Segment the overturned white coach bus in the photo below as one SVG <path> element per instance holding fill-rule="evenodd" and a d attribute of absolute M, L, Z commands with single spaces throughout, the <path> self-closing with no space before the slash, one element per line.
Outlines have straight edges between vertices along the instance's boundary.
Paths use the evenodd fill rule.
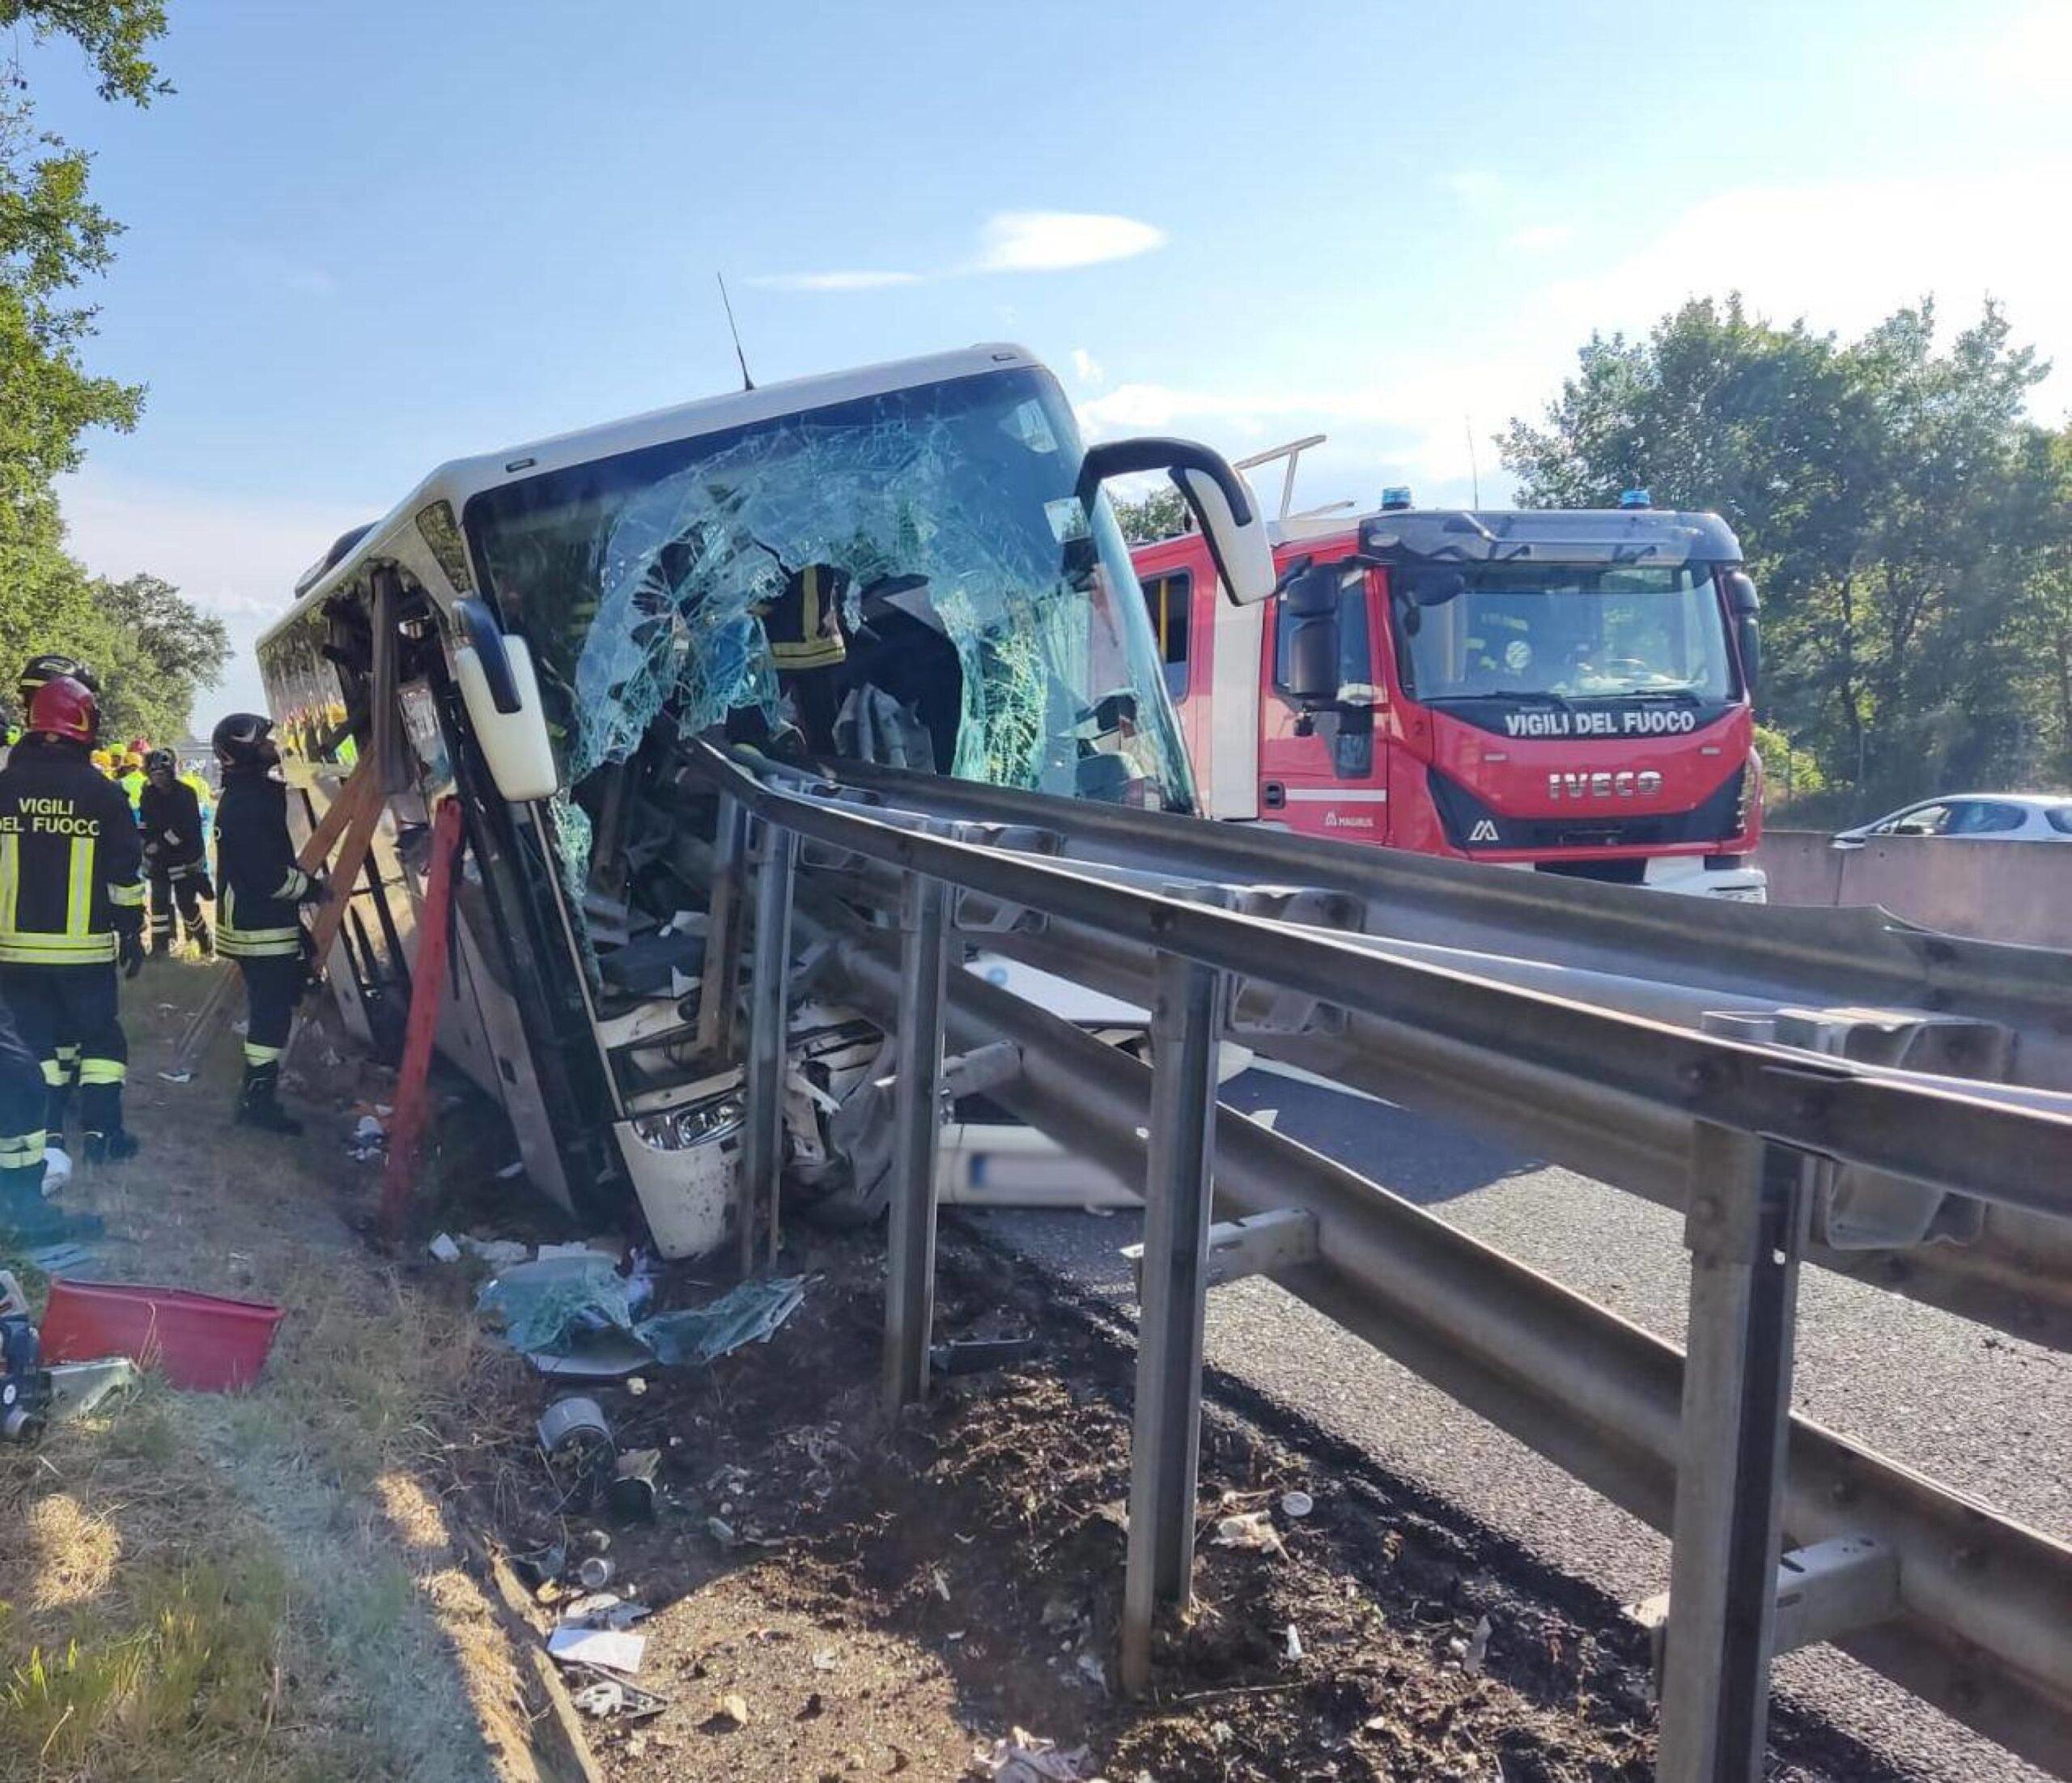
<path fill-rule="evenodd" d="M 405 1006 L 431 813 L 450 794 L 461 806 L 465 843 L 440 1044 L 507 1111 L 529 1177 L 578 1213 L 606 1216 L 635 1195 L 664 1252 L 688 1256 L 717 1247 L 735 1216 L 741 1061 L 715 1042 L 732 1024 L 700 1020 L 715 800 L 674 769 L 685 744 L 701 737 L 894 763 L 996 784 L 1186 812 L 1195 798 L 1139 588 L 1100 483 L 1110 476 L 1166 469 L 1194 507 L 1234 599 L 1263 599 L 1273 577 L 1263 525 L 1243 483 L 1217 455 L 1185 441 L 1137 439 L 1085 448 L 1051 373 L 1020 348 L 990 346 L 735 393 L 441 466 L 382 520 L 341 538 L 299 584 L 295 606 L 258 646 L 270 703 L 312 819 L 355 764 L 378 747 L 387 802 L 380 832 L 329 966 L 347 1022 L 379 1046 L 393 1046 Z M 838 1205 L 851 1185 L 826 1129 L 839 1088 L 875 1055 L 879 1037 L 849 1012 L 805 1003 L 792 1021 L 793 1080 L 814 1089 L 791 1123 L 793 1186 Z"/>

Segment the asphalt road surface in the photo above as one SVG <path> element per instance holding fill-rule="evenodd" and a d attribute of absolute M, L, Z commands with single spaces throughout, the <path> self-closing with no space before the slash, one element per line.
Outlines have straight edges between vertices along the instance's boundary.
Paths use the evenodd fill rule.
<path fill-rule="evenodd" d="M 2061 1539 L 2072 1538 L 2072 1360 L 1809 1266 L 1802 1275 L 1795 1405 L 1830 1426 Z M 1214 1292 L 1208 1305 L 1207 1359 L 1361 1448 L 1382 1466 L 1446 1497 L 1565 1570 L 1629 1603 L 1667 1588 L 1668 1547 L 1661 1537 L 1272 1284 L 1257 1277 Z M 1279 1075 L 1271 1067 L 1250 1071 L 1224 1088 L 1225 1100 L 1246 1110 L 1276 1110 L 1279 1128 L 1662 1335 L 1682 1342 L 1687 1267 L 1677 1216 L 1628 1195 L 1386 1104 Z M 1938 1783 L 2032 1783 L 2037 1772 L 1832 1649 L 1820 1646 L 1785 1657 L 1776 1668 L 1780 1688 L 1895 1761 Z M 987 1212 L 974 1216 L 1017 1250 L 1085 1288 L 1125 1303 L 1133 1296 L 1119 1250 L 1139 1236 L 1136 1213 Z"/>

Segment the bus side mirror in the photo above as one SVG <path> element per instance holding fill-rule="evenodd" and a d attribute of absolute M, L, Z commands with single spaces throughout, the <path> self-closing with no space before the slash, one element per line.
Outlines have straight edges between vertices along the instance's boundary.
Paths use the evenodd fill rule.
<path fill-rule="evenodd" d="M 456 674 L 470 724 L 499 793 L 509 803 L 526 803 L 550 797 L 558 790 L 558 778 L 529 648 L 523 638 L 503 634 L 484 602 L 465 598 L 457 604 L 461 635 L 452 651 Z"/>
<path fill-rule="evenodd" d="M 1265 600 L 1275 589 L 1272 552 L 1262 511 L 1240 475 L 1220 453 L 1197 443 L 1171 438 L 1146 437 L 1102 443 L 1086 449 L 1076 489 L 1081 504 L 1089 509 L 1100 484 L 1115 477 L 1165 469 L 1196 518 L 1222 584 L 1235 604 L 1246 606 Z"/>
<path fill-rule="evenodd" d="M 1733 616 L 1734 638 L 1743 681 L 1752 705 L 1756 695 L 1760 678 L 1761 654 L 1759 596 L 1751 579 L 1743 572 L 1734 571 L 1725 579 L 1729 610 Z"/>

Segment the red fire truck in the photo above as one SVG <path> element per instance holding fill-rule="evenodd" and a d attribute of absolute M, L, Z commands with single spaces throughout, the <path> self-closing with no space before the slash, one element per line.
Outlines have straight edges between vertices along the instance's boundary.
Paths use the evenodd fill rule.
<path fill-rule="evenodd" d="M 1284 516 L 1274 533 L 1280 588 L 1271 601 L 1243 608 L 1221 599 L 1206 542 L 1192 533 L 1139 548 L 1134 556 L 1208 815 L 1555 873 L 1760 902 L 1766 878 L 1749 860 L 1759 838 L 1762 770 L 1753 745 L 1751 694 L 1760 670 L 1758 601 L 1734 536 L 1717 515 L 1658 511 L 1637 490 L 1611 511 L 1478 511 L 1417 509 L 1401 489 L 1386 490 L 1378 512 Z"/>

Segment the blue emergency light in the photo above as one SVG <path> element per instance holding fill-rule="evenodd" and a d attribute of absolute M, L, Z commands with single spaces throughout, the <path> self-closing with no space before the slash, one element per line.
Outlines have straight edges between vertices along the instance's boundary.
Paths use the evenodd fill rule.
<path fill-rule="evenodd" d="M 1381 509 L 1384 512 L 1398 512 L 1409 510 L 1413 505 L 1411 488 L 1408 486 L 1389 486 L 1383 488 L 1381 495 Z"/>
<path fill-rule="evenodd" d="M 1621 509 L 1645 509 L 1652 506 L 1650 491 L 1645 488 L 1633 488 L 1622 491 L 1618 499 L 1618 507 Z"/>

